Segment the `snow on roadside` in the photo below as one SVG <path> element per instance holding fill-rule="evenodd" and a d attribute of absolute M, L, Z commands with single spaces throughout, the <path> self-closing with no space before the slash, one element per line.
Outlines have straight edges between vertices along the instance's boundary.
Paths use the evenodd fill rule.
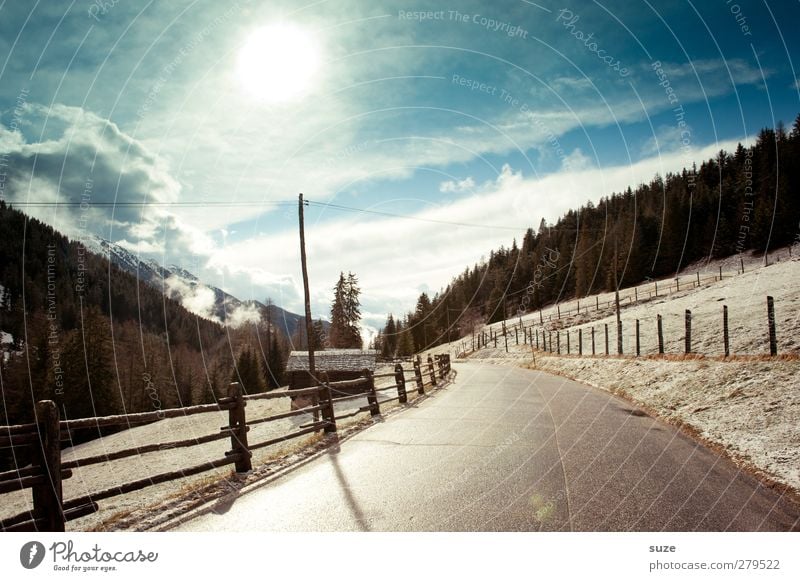
<path fill-rule="evenodd" d="M 756 468 L 766 473 L 777 481 L 800 491 L 800 363 L 794 360 L 721 361 L 700 359 L 678 361 L 658 359 L 557 357 L 537 354 L 537 369 L 566 376 L 622 396 L 644 405 L 669 422 L 688 425 L 703 439 L 723 447 L 734 460 Z"/>
<path fill-rule="evenodd" d="M 65 501 L 136 480 L 191 467 L 208 461 L 220 459 L 230 447 L 230 440 L 226 438 L 200 445 L 175 449 L 167 449 L 73 469 L 73 477 L 63 481 L 63 493 Z M 218 432 L 221 427 L 228 425 L 228 411 L 221 411 L 166 419 L 99 438 L 62 451 L 62 461 L 66 462 L 149 445 L 197 438 Z M 232 472 L 232 465 L 148 487 L 141 490 L 99 501 L 100 511 L 67 523 L 67 530 L 90 530 L 116 514 L 124 514 L 160 504 L 170 497 L 186 494 L 194 485 L 207 482 L 214 477 L 220 478 Z M 311 413 L 299 416 L 253 425 L 248 433 L 249 442 L 256 443 L 288 434 L 313 421 Z M 253 467 L 315 441 L 314 434 L 308 435 L 253 451 Z M 277 399 L 248 401 L 246 411 L 248 421 L 289 411 L 289 399 Z M 9 517 L 32 508 L 30 489 L 4 494 L 0 506 L 0 519 Z M 366 404 L 366 398 L 335 404 L 336 415 L 346 414 Z M 337 424 L 344 427 L 369 417 L 369 412 L 363 412 Z M 379 402 L 397 394 L 389 391 L 379 393 Z M 409 392 L 409 401 L 415 398 L 414 392 Z M 391 408 L 385 405 L 382 412 Z"/>

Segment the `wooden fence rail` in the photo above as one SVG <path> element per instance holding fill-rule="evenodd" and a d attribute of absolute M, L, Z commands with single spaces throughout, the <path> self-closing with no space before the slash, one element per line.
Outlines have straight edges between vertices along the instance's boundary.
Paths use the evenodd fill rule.
<path fill-rule="evenodd" d="M 523 321 L 519 330 L 532 336 L 531 345 L 534 350 L 549 353 L 570 355 L 573 351 L 570 342 L 571 327 L 556 329 L 545 328 L 544 323 Z M 642 338 L 655 335 L 658 355 L 666 355 L 664 328 L 664 319 L 661 314 L 656 314 L 654 335 L 650 335 L 648 330 L 642 328 L 643 322 L 638 319 L 633 319 L 634 334 L 628 338 L 634 343 L 627 345 L 627 351 L 623 350 L 622 319 L 616 329 L 617 355 L 629 355 L 642 356 Z M 770 356 L 774 357 L 778 355 L 778 343 L 774 300 L 772 296 L 766 296 L 766 313 L 763 336 Z M 708 317 L 696 321 L 691 310 L 685 309 L 683 316 L 683 333 L 680 338 L 683 347 L 680 352 L 685 355 L 698 355 L 693 334 L 701 323 L 707 324 Z M 728 358 L 731 354 L 729 323 L 729 310 L 727 305 L 721 305 L 719 324 L 722 330 L 719 351 L 720 355 Z M 584 357 L 583 338 L 583 330 L 586 324 L 582 324 L 578 329 L 578 355 Z M 609 356 L 609 323 L 603 323 L 605 356 Z M 589 327 L 591 335 L 592 356 L 596 356 L 595 341 L 595 325 Z M 562 332 L 565 333 L 565 344 L 566 348 L 562 354 L 561 344 Z M 491 346 L 483 342 L 478 349 L 486 348 Z M 509 334 L 513 327 L 506 327 Z M 539 337 L 541 331 L 541 347 Z M 514 326 L 520 325 L 518 321 Z"/>
<path fill-rule="evenodd" d="M 380 404 L 393 401 L 408 402 L 405 374 L 412 375 L 418 395 L 425 395 L 425 386 L 437 386 L 437 370 L 440 381 L 444 381 L 451 371 L 449 353 L 427 359 L 430 382 L 423 381 L 422 363 L 418 355 L 406 369 L 398 361 L 392 373 L 374 375 L 367 369 L 359 379 L 330 382 L 326 374 L 322 374 L 319 385 L 301 389 L 281 390 L 244 396 L 239 383 L 231 383 L 227 396 L 216 403 L 140 413 L 60 421 L 58 409 L 53 401 L 41 401 L 36 404 L 37 423 L 8 426 L 0 426 L 0 447 L 33 447 L 35 458 L 32 465 L 0 472 L 0 494 L 28 489 L 32 491 L 32 509 L 0 521 L 0 531 L 33 531 L 64 532 L 66 522 L 91 514 L 99 509 L 97 502 L 158 484 L 191 476 L 232 464 L 239 474 L 252 470 L 252 451 L 315 432 L 336 433 L 338 420 L 369 411 L 372 416 L 380 415 Z M 83 428 L 116 427 L 127 428 L 164 419 L 204 413 L 228 411 L 228 425 L 221 427 L 218 432 L 191 439 L 139 446 L 102 455 L 62 462 L 61 442 L 69 439 L 71 430 Z M 222 439 L 230 439 L 230 448 L 223 457 L 190 467 L 146 477 L 68 500 L 63 500 L 62 481 L 73 476 L 73 469 L 153 452 L 199 445 Z M 315 404 L 287 412 L 250 420 L 246 416 L 247 402 L 264 399 L 294 398 L 299 396 L 313 396 Z M 303 415 L 315 413 L 315 421 L 287 434 L 256 443 L 248 442 L 248 432 L 252 426 Z M 334 404 L 366 398 L 367 404 L 347 414 L 335 416 Z M 379 402 L 377 393 L 396 389 L 397 395 Z M 375 377 L 392 379 L 392 383 L 376 388 Z M 322 421 L 316 421 L 318 411 L 322 417 Z M 349 391 L 355 388 L 361 391 L 355 394 Z"/>

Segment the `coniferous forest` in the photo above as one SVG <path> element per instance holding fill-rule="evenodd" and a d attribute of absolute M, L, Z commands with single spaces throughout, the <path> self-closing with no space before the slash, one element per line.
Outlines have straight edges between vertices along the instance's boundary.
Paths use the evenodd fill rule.
<path fill-rule="evenodd" d="M 568 212 L 554 224 L 542 223 L 526 231 L 520 242 L 491 251 L 487 260 L 468 268 L 432 297 L 425 293 L 419 296 L 415 310 L 401 319 L 390 316 L 375 344 L 385 356 L 405 355 L 470 334 L 477 323 L 495 322 L 557 302 L 633 285 L 648 279 L 668 276 L 698 260 L 730 256 L 747 251 L 762 252 L 796 242 L 800 229 L 800 115 L 788 132 L 783 126 L 761 130 L 751 148 L 740 145 L 732 152 L 720 151 L 716 157 L 679 173 L 653 177 L 651 181 Z"/>
<path fill-rule="evenodd" d="M 34 402 L 43 399 L 55 399 L 65 419 L 156 410 L 210 402 L 224 394 L 230 381 L 240 381 L 247 392 L 254 393 L 280 385 L 289 342 L 276 325 L 270 325 L 269 312 L 263 314 L 261 322 L 234 329 L 226 328 L 187 311 L 180 303 L 110 263 L 105 257 L 89 253 L 79 242 L 72 241 L 49 226 L 0 202 L 0 230 L 3 234 L 0 255 L 0 326 L 6 340 L 0 360 L 0 390 L 3 394 L 0 409 L 3 425 L 32 421 Z"/>

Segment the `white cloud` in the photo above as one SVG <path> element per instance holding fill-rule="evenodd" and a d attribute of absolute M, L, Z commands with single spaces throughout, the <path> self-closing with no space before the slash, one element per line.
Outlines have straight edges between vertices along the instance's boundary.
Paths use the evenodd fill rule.
<path fill-rule="evenodd" d="M 184 280 L 177 276 L 171 276 L 164 279 L 164 283 L 167 289 L 167 295 L 171 298 L 178 299 L 184 307 L 193 313 L 204 318 L 220 322 L 215 313 L 215 293 L 208 287 L 201 284 L 189 284 Z"/>
<path fill-rule="evenodd" d="M 448 180 L 441 183 L 438 190 L 443 193 L 459 193 L 472 191 L 476 185 L 472 177 L 468 177 L 462 180 Z"/>
<path fill-rule="evenodd" d="M 563 158 L 562 163 L 562 170 L 573 171 L 581 171 L 590 169 L 596 166 L 592 158 L 583 153 L 580 148 L 575 148 L 570 154 Z"/>
<path fill-rule="evenodd" d="M 227 324 L 233 328 L 237 328 L 245 324 L 250 323 L 254 324 L 261 321 L 261 315 L 258 308 L 255 304 L 249 303 L 251 304 L 245 304 L 235 309 L 227 315 L 226 320 Z"/>
<path fill-rule="evenodd" d="M 691 127 L 688 123 L 684 129 L 676 125 L 662 125 L 657 128 L 655 134 L 649 137 L 642 146 L 640 152 L 642 156 L 650 156 L 669 153 L 678 150 L 682 145 L 682 131 L 687 131 L 691 134 Z"/>
<path fill-rule="evenodd" d="M 314 315 L 327 314 L 330 304 L 330 288 L 341 270 L 352 270 L 360 277 L 364 312 L 401 314 L 412 308 L 420 292 L 419 285 L 425 283 L 432 289 L 442 288 L 456 275 L 502 244 L 509 246 L 513 237 L 519 242 L 527 227 L 536 227 L 542 217 L 553 222 L 566 211 L 637 184 L 649 182 L 657 174 L 662 175 L 714 156 L 720 149 L 733 150 L 737 142 L 730 141 L 649 158 L 629 166 L 569 169 L 540 178 L 527 178 L 506 164 L 495 180 L 479 187 L 473 194 L 418 213 L 418 218 L 517 228 L 513 230 L 440 225 L 426 222 L 390 218 L 377 220 L 356 215 L 332 222 L 309 227 L 306 232 Z M 220 249 L 212 258 L 214 264 L 225 264 L 241 272 L 263 268 L 264 248 L 282 248 L 283 252 L 270 254 L 270 271 L 299 274 L 299 252 L 296 248 L 296 233 L 264 235 Z M 301 307 L 298 279 L 291 279 L 296 299 L 282 303 L 297 312 Z M 581 161 L 585 157 L 574 152 L 570 156 Z M 373 324 L 381 324 L 380 315 Z"/>

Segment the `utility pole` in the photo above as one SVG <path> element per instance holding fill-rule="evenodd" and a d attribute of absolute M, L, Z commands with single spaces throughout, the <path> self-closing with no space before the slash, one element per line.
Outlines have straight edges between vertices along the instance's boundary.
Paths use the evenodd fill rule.
<path fill-rule="evenodd" d="M 313 381 L 316 376 L 314 353 L 314 347 L 311 338 L 313 335 L 313 325 L 311 317 L 310 298 L 305 246 L 304 227 L 304 205 L 303 194 L 299 193 L 299 225 L 300 243 L 302 272 L 304 289 L 306 334 L 308 346 L 308 366 L 310 375 Z"/>

